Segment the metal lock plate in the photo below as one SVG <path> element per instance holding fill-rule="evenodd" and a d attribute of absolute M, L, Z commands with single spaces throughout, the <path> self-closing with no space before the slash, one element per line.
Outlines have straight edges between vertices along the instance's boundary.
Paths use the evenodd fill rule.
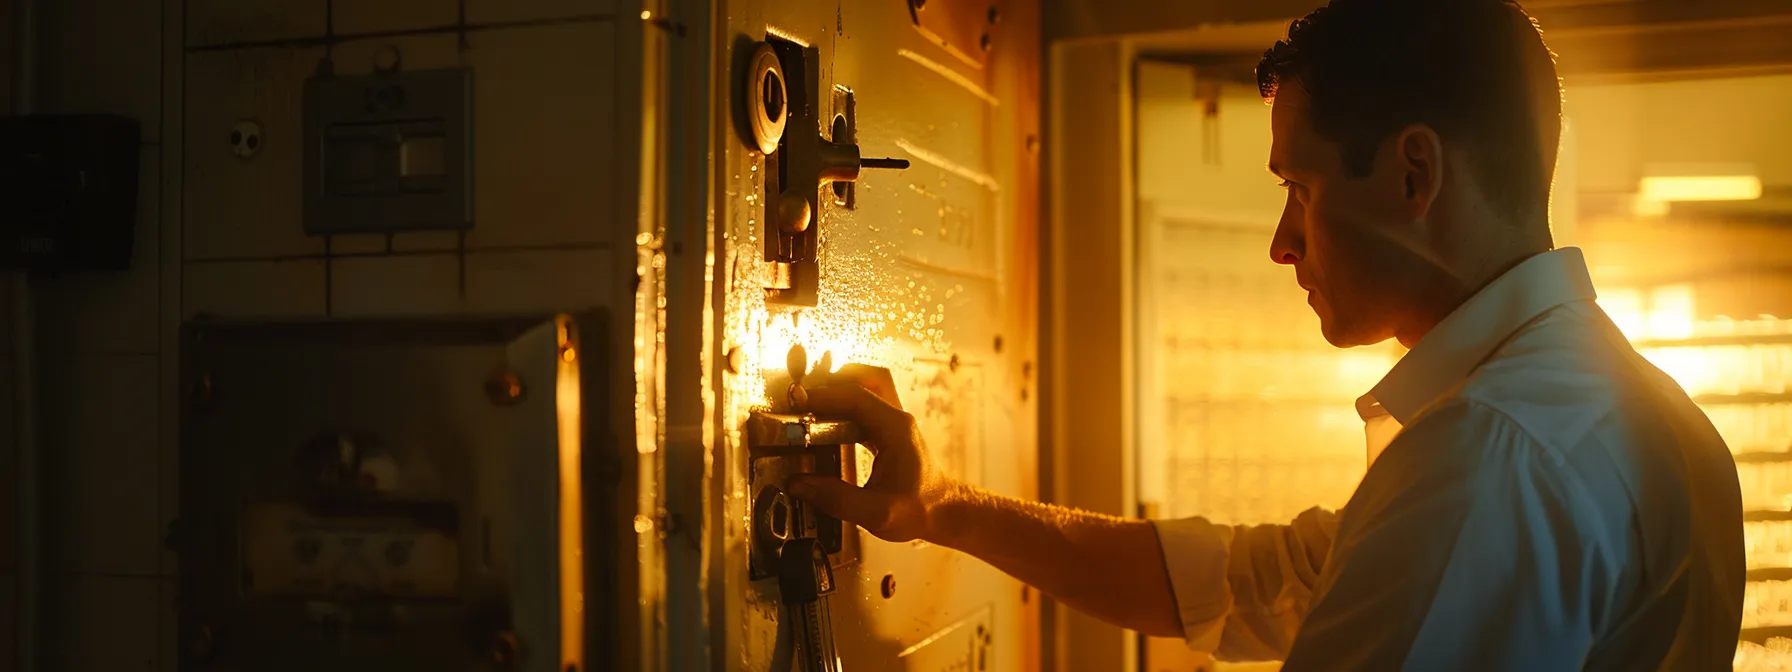
<path fill-rule="evenodd" d="M 850 90 L 836 86 L 828 95 L 835 114 L 825 114 L 819 86 L 820 50 L 769 35 L 765 43 L 754 50 L 747 72 L 747 100 L 741 112 L 746 118 L 749 140 L 760 148 L 771 145 L 772 120 L 778 118 L 776 150 L 764 153 L 764 260 L 775 265 L 774 279 L 766 289 L 768 303 L 815 307 L 820 297 L 818 251 L 824 202 L 850 207 L 857 205 L 851 184 L 858 180 L 863 169 L 906 169 L 911 164 L 905 159 L 865 158 L 853 138 L 856 133 L 856 112 Z M 763 61 L 769 55 L 776 58 L 777 68 L 771 68 Z M 771 88 L 781 84 L 782 92 Z"/>
<path fill-rule="evenodd" d="M 857 557 L 856 535 L 848 534 L 849 526 L 783 494 L 781 487 L 793 473 L 823 474 L 856 482 L 855 445 L 860 437 L 858 427 L 852 423 L 823 421 L 806 416 L 754 412 L 746 428 L 751 458 L 751 487 L 753 507 L 749 522 L 749 578 L 757 580 L 776 576 L 779 548 L 793 538 L 815 537 L 829 555 L 833 565 L 839 566 Z"/>

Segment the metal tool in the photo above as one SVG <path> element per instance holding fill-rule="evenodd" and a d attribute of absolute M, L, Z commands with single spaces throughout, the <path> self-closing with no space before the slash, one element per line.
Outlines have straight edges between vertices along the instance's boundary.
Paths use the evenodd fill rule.
<path fill-rule="evenodd" d="M 838 672 L 841 668 L 833 636 L 827 596 L 834 591 L 835 585 L 826 551 L 818 539 L 811 537 L 791 539 L 785 543 L 780 554 L 779 580 L 781 595 L 791 620 L 798 652 L 802 659 L 804 672 Z"/>

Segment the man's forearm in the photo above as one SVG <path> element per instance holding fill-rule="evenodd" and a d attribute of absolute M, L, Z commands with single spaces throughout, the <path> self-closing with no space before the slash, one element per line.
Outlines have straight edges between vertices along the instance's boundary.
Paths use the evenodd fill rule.
<path fill-rule="evenodd" d="M 1182 637 L 1182 629 L 1156 529 L 1148 521 L 1120 518 L 996 495 L 966 486 L 956 486 L 930 511 L 930 541 L 971 554 L 1072 607 L 1119 626 L 1162 637 Z"/>

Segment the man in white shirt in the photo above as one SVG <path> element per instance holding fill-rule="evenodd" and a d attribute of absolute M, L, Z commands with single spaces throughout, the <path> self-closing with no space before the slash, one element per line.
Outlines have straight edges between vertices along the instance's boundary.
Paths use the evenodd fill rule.
<path fill-rule="evenodd" d="M 1129 520 L 997 496 L 952 481 L 933 470 L 911 416 L 902 411 L 886 372 L 847 366 L 838 384 L 810 391 L 810 411 L 848 416 L 862 424 L 878 456 L 866 488 L 819 478 L 793 479 L 791 492 L 890 541 L 924 539 L 973 554 L 1079 610 L 1152 636 L 1185 636 L 1192 645 L 1232 659 L 1286 659 L 1284 670 L 1716 670 L 1730 667 L 1739 628 L 1744 581 L 1741 503 L 1734 462 L 1712 425 L 1676 384 L 1640 357 L 1599 308 L 1579 250 L 1552 248 L 1546 212 L 1560 125 L 1559 86 L 1552 59 L 1534 24 L 1515 3 L 1492 0 L 1336 0 L 1293 26 L 1258 66 L 1264 97 L 1273 101 L 1270 167 L 1289 191 L 1270 252 L 1274 261 L 1292 266 L 1331 343 L 1344 348 L 1397 338 L 1411 350 L 1357 405 L 1366 425 L 1371 467 L 1340 514 L 1312 509 L 1287 525 L 1232 527 L 1195 520 Z"/>

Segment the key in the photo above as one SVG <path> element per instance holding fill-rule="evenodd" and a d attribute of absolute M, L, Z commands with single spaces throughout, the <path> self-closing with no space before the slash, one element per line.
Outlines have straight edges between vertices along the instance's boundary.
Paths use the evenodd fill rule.
<path fill-rule="evenodd" d="M 792 622 L 796 646 L 803 661 L 803 672 L 841 672 L 831 628 L 831 618 L 826 597 L 834 591 L 834 580 L 825 550 L 816 538 L 806 537 L 788 540 L 781 549 L 779 575 L 780 591 Z"/>

